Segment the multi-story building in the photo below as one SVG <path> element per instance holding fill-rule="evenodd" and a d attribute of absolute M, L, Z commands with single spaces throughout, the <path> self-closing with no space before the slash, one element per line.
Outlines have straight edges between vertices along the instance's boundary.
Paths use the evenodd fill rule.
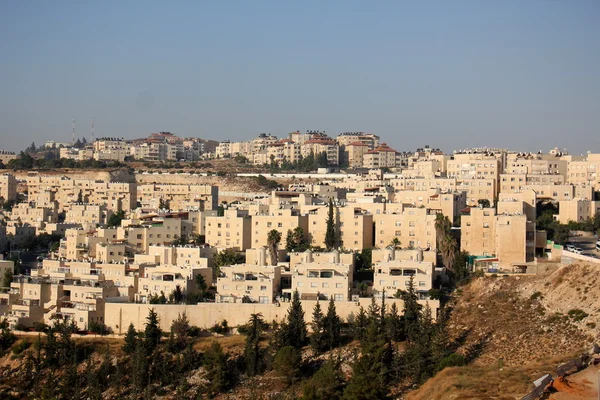
<path fill-rule="evenodd" d="M 436 238 L 435 221 L 437 213 L 424 207 L 419 208 L 415 207 L 408 207 L 399 213 L 389 212 L 374 215 L 375 243 L 376 247 L 384 247 L 389 245 L 396 239 L 398 239 L 402 248 L 417 248 L 435 250 L 437 247 Z"/>
<path fill-rule="evenodd" d="M 417 294 L 421 299 L 425 299 L 429 298 L 429 291 L 433 286 L 434 264 L 431 262 L 417 260 L 413 261 L 403 260 L 396 260 L 392 258 L 390 261 L 378 262 L 374 264 L 374 274 L 373 291 L 375 295 L 382 296 L 384 292 L 387 298 L 392 298 L 396 295 L 398 291 L 406 291 L 412 278 L 414 287 Z"/>
<path fill-rule="evenodd" d="M 238 264 L 229 266 L 221 267 L 221 274 L 217 279 L 217 290 L 216 301 L 220 303 L 253 303 L 270 304 L 276 301 L 276 299 L 280 292 L 281 276 L 282 266 L 271 266 L 244 264 Z"/>
<path fill-rule="evenodd" d="M 154 184 L 148 184 L 138 185 L 137 190 L 138 200 L 142 206 L 157 209 L 161 200 L 169 205 L 169 209 L 180 210 L 194 209 L 202 211 L 207 210 L 216 210 L 218 207 L 218 187 L 213 185 L 191 184 Z"/>
<path fill-rule="evenodd" d="M 277 230 L 281 235 L 281 244 L 284 248 L 286 244 L 285 241 L 288 230 L 293 230 L 300 227 L 306 235 L 308 231 L 308 216 L 300 214 L 300 210 L 287 208 L 282 210 L 278 205 L 272 205 L 267 210 L 251 215 L 252 233 L 252 247 L 258 247 L 268 245 L 268 235 L 271 230 Z"/>
<path fill-rule="evenodd" d="M 324 300 L 333 298 L 336 301 L 346 301 L 350 300 L 353 283 L 353 265 L 344 263 L 334 254 L 334 262 L 307 262 L 290 267 L 291 285 L 286 297 L 291 297 L 292 292 L 297 290 L 302 300 Z M 284 272 L 282 276 L 287 275 Z"/>
<path fill-rule="evenodd" d="M 394 168 L 399 164 L 397 158 L 400 153 L 395 150 L 390 148 L 386 143 L 382 143 L 372 150 L 365 153 L 363 157 L 363 168 Z"/>
<path fill-rule="evenodd" d="M 92 228 L 97 226 L 106 224 L 113 212 L 104 206 L 88 204 L 72 204 L 67 206 L 67 210 L 65 216 L 65 222 L 68 223 L 79 224 L 86 228 Z"/>
<path fill-rule="evenodd" d="M 359 250 L 373 247 L 373 215 L 365 211 L 361 208 L 352 206 L 335 206 L 334 211 L 335 230 L 339 239 L 337 245 L 346 249 Z M 315 206 L 308 214 L 308 232 L 311 245 L 325 247 L 324 243 L 327 229 L 328 207 L 324 205 L 322 206 Z"/>
<path fill-rule="evenodd" d="M 243 251 L 252 247 L 252 220 L 247 211 L 232 209 L 227 209 L 222 217 L 216 216 L 206 216 L 206 244 L 220 248 L 231 248 Z"/>
<path fill-rule="evenodd" d="M 595 215 L 600 213 L 600 201 L 592 201 L 588 199 L 579 199 L 564 200 L 559 202 L 559 213 L 557 219 L 559 223 L 565 224 L 570 221 L 577 222 L 582 222 L 595 217 Z"/>
<path fill-rule="evenodd" d="M 15 201 L 17 198 L 17 181 L 14 175 L 8 173 L 0 174 L 0 201 Z"/>
<path fill-rule="evenodd" d="M 6 151 L 4 150 L 0 150 L 0 163 L 1 163 L 6 166 L 11 160 L 15 160 L 17 159 L 17 155 L 13 152 Z"/>

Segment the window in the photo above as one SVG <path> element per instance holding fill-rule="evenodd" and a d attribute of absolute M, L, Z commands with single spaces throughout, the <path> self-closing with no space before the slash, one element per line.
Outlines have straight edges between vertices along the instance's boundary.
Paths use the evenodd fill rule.
<path fill-rule="evenodd" d="M 343 288 L 343 284 L 341 283 L 336 283 L 336 288 Z"/>
<path fill-rule="evenodd" d="M 311 288 L 316 288 L 317 287 L 317 283 L 316 282 L 312 282 L 311 284 Z"/>
<path fill-rule="evenodd" d="M 298 282 L 297 285 L 297 287 L 303 287 L 303 282 Z"/>
<path fill-rule="evenodd" d="M 260 287 L 261 292 L 262 291 L 266 291 L 267 290 L 267 286 L 263 285 Z"/>
<path fill-rule="evenodd" d="M 344 295 L 342 294 L 335 294 L 334 297 L 334 301 L 344 301 Z"/>
<path fill-rule="evenodd" d="M 328 288 L 328 286 L 329 288 L 328 283 L 323 283 L 322 286 L 322 288 Z"/>

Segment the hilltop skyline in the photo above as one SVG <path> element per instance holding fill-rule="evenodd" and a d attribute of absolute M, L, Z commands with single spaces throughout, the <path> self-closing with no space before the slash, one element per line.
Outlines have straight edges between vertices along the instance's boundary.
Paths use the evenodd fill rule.
<path fill-rule="evenodd" d="M 77 119 L 77 137 L 90 138 L 91 119 L 95 118 L 96 137 L 115 136 L 131 139 L 159 131 L 169 131 L 179 136 L 219 140 L 247 140 L 264 131 L 282 137 L 293 130 L 325 130 L 331 137 L 346 131 L 374 132 L 397 151 L 413 150 L 428 144 L 448 152 L 465 147 L 489 146 L 532 151 L 566 148 L 572 153 L 600 152 L 599 126 L 600 82 L 595 73 L 600 67 L 599 5 L 595 2 L 507 2 L 488 4 L 473 2 L 412 4 L 340 2 L 293 5 L 265 2 L 235 5 L 189 3 L 175 7 L 160 4 L 130 3 L 75 4 L 60 2 L 32 6 L 4 3 L 0 8 L 0 33 L 5 39 L 0 45 L 4 57 L 0 67 L 3 83 L 0 95 L 0 149 L 18 151 L 35 142 L 71 140 L 71 119 Z"/>

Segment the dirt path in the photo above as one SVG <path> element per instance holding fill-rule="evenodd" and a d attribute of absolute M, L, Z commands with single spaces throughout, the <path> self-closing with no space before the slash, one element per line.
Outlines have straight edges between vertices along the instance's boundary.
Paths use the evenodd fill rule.
<path fill-rule="evenodd" d="M 554 389 L 558 391 L 551 394 L 547 399 L 556 400 L 594 400 L 598 399 L 598 381 L 600 372 L 600 368 L 597 366 L 591 366 L 583 370 L 564 379 L 556 379 L 553 384 Z"/>

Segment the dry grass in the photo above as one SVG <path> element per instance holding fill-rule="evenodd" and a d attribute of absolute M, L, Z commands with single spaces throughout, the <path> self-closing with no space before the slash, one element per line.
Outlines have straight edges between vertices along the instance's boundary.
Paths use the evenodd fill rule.
<path fill-rule="evenodd" d="M 406 400 L 445 400 L 450 399 L 511 400 L 524 395 L 533 388 L 532 381 L 547 373 L 555 373 L 556 366 L 572 357 L 554 357 L 546 361 L 521 367 L 502 367 L 498 365 L 483 367 L 471 366 L 447 368 L 428 381 L 419 389 L 407 395 Z"/>

